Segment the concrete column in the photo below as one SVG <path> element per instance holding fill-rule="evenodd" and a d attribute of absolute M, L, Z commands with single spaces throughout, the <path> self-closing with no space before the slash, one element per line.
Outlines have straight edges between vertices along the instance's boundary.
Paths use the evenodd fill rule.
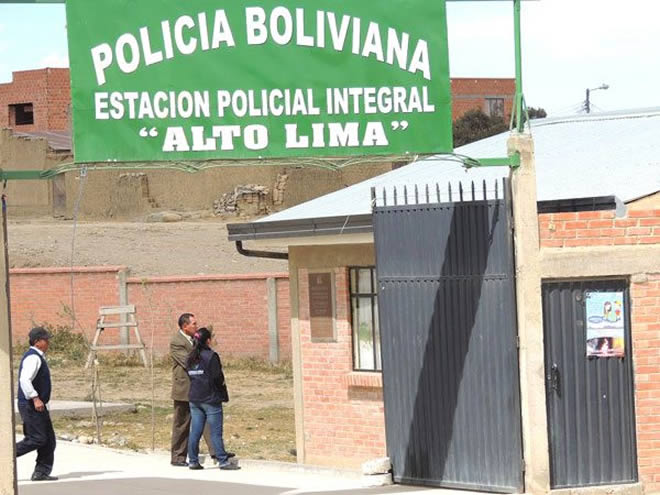
<path fill-rule="evenodd" d="M 277 294 L 276 278 L 267 278 L 268 307 L 268 322 L 269 344 L 269 359 L 272 364 L 279 363 L 279 342 L 278 319 Z"/>
<path fill-rule="evenodd" d="M 304 464 L 306 460 L 304 428 L 304 413 L 302 351 L 300 337 L 299 314 L 299 294 L 298 263 L 296 255 L 296 249 L 289 247 L 289 270 L 291 321 L 292 357 L 294 403 L 297 463 Z"/>
<path fill-rule="evenodd" d="M 127 285 L 128 269 L 121 269 L 118 273 L 119 297 L 119 305 L 123 306 L 128 305 L 128 289 Z M 120 327 L 120 344 L 127 345 L 130 343 L 130 329 L 127 327 Z M 127 323 L 127 314 L 120 314 L 120 323 Z M 124 354 L 129 354 L 130 350 L 124 350 Z"/>
<path fill-rule="evenodd" d="M 525 492 L 537 494 L 549 492 L 550 488 L 549 455 L 545 390 L 543 330 L 542 313 L 539 236 L 534 149 L 532 137 L 528 135 L 515 134 L 509 139 L 508 146 L 510 151 L 518 151 L 521 155 L 521 166 L 511 173 L 514 225 L 514 234 L 516 265 L 517 316 L 520 343 L 520 375 L 523 440 L 523 448 L 526 467 L 525 478 Z"/>
<path fill-rule="evenodd" d="M 0 228 L 0 245 L 3 249 L 0 253 L 0 401 L 0 495 L 14 495 L 18 493 L 17 485 L 16 462 L 15 454 L 14 381 L 12 361 L 12 348 L 9 287 L 9 277 L 7 247 L 6 212 L 3 204 L 2 211 L 2 224 Z"/>

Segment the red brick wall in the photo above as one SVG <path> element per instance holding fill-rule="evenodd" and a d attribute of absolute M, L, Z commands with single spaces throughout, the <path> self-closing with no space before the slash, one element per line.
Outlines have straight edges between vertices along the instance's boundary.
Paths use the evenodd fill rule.
<path fill-rule="evenodd" d="M 637 446 L 640 475 L 647 492 L 660 491 L 660 274 L 649 274 L 634 277 L 631 283 L 631 314 L 635 384 L 637 435 Z M 594 211 L 546 214 L 539 215 L 540 242 L 542 247 L 553 248 L 569 248 L 573 247 L 660 244 L 660 209 L 629 210 L 624 218 L 616 218 L 614 211 Z"/>
<path fill-rule="evenodd" d="M 12 331 L 13 341 L 24 342 L 30 329 L 36 324 L 71 325 L 70 309 L 72 305 L 71 296 L 71 270 L 67 268 L 40 268 L 36 269 L 10 269 L 10 288 Z M 77 321 L 76 331 L 83 331 L 90 340 L 94 335 L 99 305 L 118 305 L 118 273 L 121 267 L 110 267 L 89 268 L 77 267 L 73 269 L 74 308 Z"/>
<path fill-rule="evenodd" d="M 539 215 L 539 230 L 541 247 L 562 247 L 649 244 L 660 244 L 660 209 L 652 210 L 632 210 L 623 218 L 615 218 L 615 211 L 590 211 L 580 212 L 543 214 Z"/>
<path fill-rule="evenodd" d="M 640 475 L 647 493 L 660 492 L 660 274 L 653 274 L 642 280 L 631 283 L 633 356 L 634 360 L 637 431 L 637 446 Z"/>
<path fill-rule="evenodd" d="M 352 368 L 352 338 L 348 284 L 348 272 L 346 268 L 336 268 L 335 272 L 336 286 L 336 342 L 311 342 L 308 291 L 308 270 L 299 269 L 299 315 L 301 350 L 303 358 L 303 418 L 305 433 L 305 461 L 309 463 L 328 464 L 339 466 L 356 467 L 369 458 L 386 456 L 384 416 L 381 379 L 379 373 L 353 373 Z"/>
<path fill-rule="evenodd" d="M 141 336 L 149 346 L 153 336 L 154 349 L 159 354 L 167 354 L 172 333 L 177 329 L 177 321 L 180 314 L 186 312 L 194 313 L 200 326 L 213 325 L 220 352 L 224 355 L 246 357 L 250 356 L 269 359 L 269 347 L 267 294 L 267 278 L 272 277 L 276 278 L 278 294 L 278 318 L 281 342 L 290 340 L 290 315 L 288 302 L 284 305 L 282 300 L 288 293 L 288 275 L 279 273 L 275 274 L 231 275 L 180 277 L 162 277 L 145 279 L 131 278 L 128 282 L 128 299 L 131 304 L 135 304 L 139 320 Z M 290 360 L 290 343 L 280 351 L 280 360 Z"/>
<path fill-rule="evenodd" d="M 257 357 L 263 359 L 269 359 L 269 346 L 267 302 L 267 278 L 276 278 L 280 353 L 280 360 L 291 360 L 289 287 L 287 274 L 275 273 L 270 274 L 181 277 L 168 277 L 128 280 L 128 302 L 136 305 L 137 317 L 141 336 L 149 347 L 153 341 L 155 355 L 163 355 L 169 352 L 169 338 L 177 326 L 178 316 L 184 312 L 194 312 L 201 325 L 213 324 L 218 339 L 220 351 L 225 355 Z M 43 269 L 12 269 L 10 273 L 11 309 L 13 337 L 15 341 L 24 341 L 31 327 L 41 323 L 71 325 L 71 318 L 67 308 L 71 308 L 71 271 L 66 268 L 47 268 Z M 78 323 L 76 330 L 83 331 L 90 340 L 94 337 L 99 305 L 119 305 L 119 285 L 118 272 L 124 267 L 98 267 L 94 268 L 74 268 L 74 305 Z M 107 329 L 99 343 L 117 343 L 119 334 L 116 329 Z"/>
<path fill-rule="evenodd" d="M 468 111 L 476 109 L 486 112 L 487 108 L 486 98 L 500 98 L 504 99 L 504 118 L 506 122 L 510 118 L 515 92 L 515 80 L 503 78 L 452 78 L 451 83 L 452 105 L 452 119 L 454 120 L 460 117 Z"/>
<path fill-rule="evenodd" d="M 36 70 L 13 72 L 13 82 L 0 84 L 0 128 L 11 128 L 25 132 L 69 129 L 70 82 L 68 69 L 59 69 L 48 68 Z M 10 126 L 9 105 L 32 103 L 34 114 L 34 125 Z"/>

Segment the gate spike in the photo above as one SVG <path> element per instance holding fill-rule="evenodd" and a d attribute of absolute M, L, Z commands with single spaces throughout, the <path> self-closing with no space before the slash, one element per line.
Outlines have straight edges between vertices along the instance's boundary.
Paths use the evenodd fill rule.
<path fill-rule="evenodd" d="M 437 202 L 440 203 L 441 201 L 441 197 L 440 192 L 439 183 L 436 182 L 436 186 Z"/>
<path fill-rule="evenodd" d="M 419 204 L 419 199 L 418 186 L 416 183 L 414 186 L 415 202 L 415 204 Z"/>
<path fill-rule="evenodd" d="M 459 201 L 462 202 L 463 200 L 463 189 L 462 182 L 459 182 Z"/>
<path fill-rule="evenodd" d="M 495 180 L 495 199 L 498 200 L 499 198 L 499 181 L 497 180 Z"/>
<path fill-rule="evenodd" d="M 371 193 L 371 200 L 372 210 L 376 205 L 376 188 L 372 186 L 370 191 Z"/>
<path fill-rule="evenodd" d="M 397 189 L 395 185 L 393 188 L 394 205 L 397 206 L 398 204 L 398 198 Z"/>
<path fill-rule="evenodd" d="M 407 205 L 408 205 L 408 198 L 407 185 L 404 185 L 404 204 Z"/>
<path fill-rule="evenodd" d="M 425 184 L 426 202 L 427 204 L 431 202 L 430 201 L 429 187 L 428 183 L 426 184 Z"/>
<path fill-rule="evenodd" d="M 452 202 L 453 201 L 452 188 L 451 182 L 449 182 L 448 185 L 448 196 L 449 194 L 448 202 Z"/>
<path fill-rule="evenodd" d="M 387 196 L 386 189 L 384 186 L 383 191 L 383 206 L 387 206 Z"/>
<path fill-rule="evenodd" d="M 487 200 L 487 187 L 485 179 L 483 181 L 483 197 L 484 201 Z"/>
<path fill-rule="evenodd" d="M 475 201 L 475 186 L 474 181 L 471 181 L 471 191 L 472 201 Z"/>

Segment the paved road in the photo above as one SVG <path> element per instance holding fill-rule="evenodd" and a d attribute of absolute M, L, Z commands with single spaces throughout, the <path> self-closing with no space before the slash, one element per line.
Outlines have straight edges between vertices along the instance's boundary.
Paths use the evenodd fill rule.
<path fill-rule="evenodd" d="M 48 495 L 52 494 L 83 495 L 107 495 L 126 494 L 130 495 L 155 494 L 198 495 L 211 493 L 257 495 L 288 495 L 332 492 L 337 495 L 415 493 L 438 493 L 437 490 L 397 486 L 377 488 L 363 488 L 363 480 L 354 473 L 335 470 L 305 469 L 283 463 L 244 461 L 240 471 L 223 471 L 209 464 L 203 471 L 192 471 L 186 468 L 170 466 L 168 456 L 164 454 L 141 454 L 59 441 L 56 453 L 56 463 L 53 474 L 60 478 L 55 482 L 31 482 L 30 478 L 34 465 L 35 454 L 29 454 L 18 459 L 19 495 Z"/>

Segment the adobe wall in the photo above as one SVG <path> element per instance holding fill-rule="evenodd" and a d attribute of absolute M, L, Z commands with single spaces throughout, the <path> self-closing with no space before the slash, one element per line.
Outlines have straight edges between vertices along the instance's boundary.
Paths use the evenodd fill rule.
<path fill-rule="evenodd" d="M 249 184 L 266 186 L 270 191 L 266 201 L 271 211 L 284 209 L 392 170 L 391 162 L 352 165 L 343 169 L 333 171 L 310 166 L 304 167 L 274 165 L 219 167 L 191 174 L 176 170 L 162 170 L 154 171 L 144 170 L 90 171 L 85 184 L 79 212 L 80 219 L 138 219 L 158 210 L 211 210 L 215 201 L 238 186 Z M 77 172 L 66 173 L 67 215 L 72 216 L 79 189 L 80 180 Z M 279 178 L 282 200 L 279 204 L 273 204 L 273 193 Z"/>
<path fill-rule="evenodd" d="M 14 136 L 10 130 L 0 128 L 0 168 L 7 170 L 43 170 L 53 168 L 65 163 L 72 161 L 72 155 L 68 153 L 56 153 L 51 151 L 46 140 L 18 137 Z M 6 193 L 8 204 L 9 217 L 17 216 L 53 215 L 55 213 L 53 198 L 55 188 L 62 183 L 63 178 L 51 180 L 8 180 Z"/>

